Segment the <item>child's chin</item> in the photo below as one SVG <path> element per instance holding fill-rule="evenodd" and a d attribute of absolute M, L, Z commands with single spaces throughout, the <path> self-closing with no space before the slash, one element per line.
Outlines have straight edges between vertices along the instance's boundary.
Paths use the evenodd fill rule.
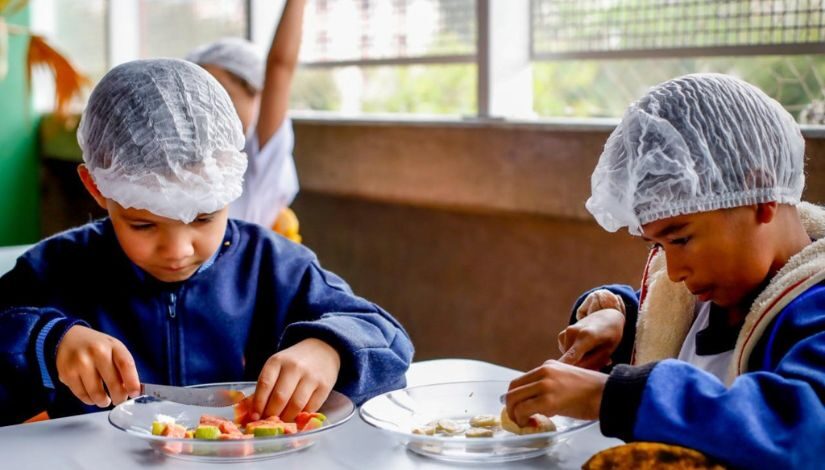
<path fill-rule="evenodd" d="M 179 282 L 184 281 L 190 278 L 198 269 L 194 268 L 190 269 L 178 271 L 156 271 L 149 273 L 158 280 L 162 282 Z"/>

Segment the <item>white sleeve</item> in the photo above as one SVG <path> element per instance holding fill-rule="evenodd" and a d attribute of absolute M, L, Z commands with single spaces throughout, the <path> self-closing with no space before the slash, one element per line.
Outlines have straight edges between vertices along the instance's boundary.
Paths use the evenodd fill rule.
<path fill-rule="evenodd" d="M 252 127 L 247 138 L 245 150 L 248 156 L 248 165 L 244 178 L 242 195 L 230 205 L 230 217 L 258 224 L 271 229 L 281 209 L 291 204 L 299 190 L 298 178 L 292 153 L 294 145 L 294 137 L 291 120 L 286 117 L 280 128 L 266 143 L 263 148 L 259 148 L 256 129 Z"/>

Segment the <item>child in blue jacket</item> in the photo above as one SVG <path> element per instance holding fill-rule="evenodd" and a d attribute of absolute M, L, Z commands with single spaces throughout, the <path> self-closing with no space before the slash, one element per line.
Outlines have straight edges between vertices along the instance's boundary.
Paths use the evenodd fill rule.
<path fill-rule="evenodd" d="M 19 258 L 14 268 L 0 280 L 0 424 L 18 423 L 45 408 L 52 418 L 76 414 L 119 403 L 138 394 L 141 382 L 187 385 L 213 382 L 257 380 L 252 412 L 260 416 L 279 415 L 290 421 L 301 410 L 316 411 L 334 387 L 358 403 L 376 394 L 406 385 L 404 375 L 414 351 L 408 336 L 399 323 L 377 305 L 355 295 L 340 278 L 321 268 L 314 253 L 261 227 L 227 218 L 229 204 L 240 195 L 246 162 L 241 125 L 226 91 L 205 71 L 193 63 L 171 59 L 134 61 L 114 68 L 95 86 L 77 133 L 85 163 L 78 168 L 83 184 L 110 217 L 44 240 Z"/>
<path fill-rule="evenodd" d="M 560 361 L 551 360 L 513 381 L 507 396 L 507 412 L 520 424 L 536 412 L 600 420 L 603 434 L 629 441 L 654 441 L 694 448 L 737 468 L 823 468 L 825 447 L 825 209 L 799 202 L 804 184 L 804 141 L 794 119 L 776 102 L 756 88 L 731 76 L 699 74 L 674 79 L 657 86 L 630 107 L 608 141 L 592 176 L 592 195 L 586 206 L 602 227 L 613 232 L 624 226 L 653 245 L 639 293 L 626 286 L 611 285 L 585 293 L 575 305 L 573 323 L 559 335 Z M 608 374 L 599 371 L 617 363 Z"/>

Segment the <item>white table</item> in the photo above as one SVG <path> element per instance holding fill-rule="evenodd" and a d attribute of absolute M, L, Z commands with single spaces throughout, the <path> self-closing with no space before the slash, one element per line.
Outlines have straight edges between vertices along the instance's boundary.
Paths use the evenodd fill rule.
<path fill-rule="evenodd" d="M 33 245 L 21 245 L 17 246 L 12 246 L 0 247 L 0 275 L 1 275 L 11 270 L 14 266 L 18 257 L 21 255 Z"/>
<path fill-rule="evenodd" d="M 154 452 L 144 441 L 128 435 L 110 425 L 107 418 L 107 411 L 85 415 L 51 420 L 37 423 L 0 427 L 0 468 L 17 469 L 104 469 L 127 470 L 142 468 L 167 469 L 223 468 L 224 464 L 207 464 L 170 458 Z M 388 435 L 364 423 L 357 414 L 350 421 L 333 431 L 306 450 L 256 462 L 229 464 L 231 468 L 256 469 L 353 469 L 422 470 L 468 467 L 433 460 L 410 452 Z M 472 380 L 508 380 L 518 375 L 518 371 L 479 361 L 460 359 L 445 359 L 414 363 L 407 374 L 409 386 L 442 382 Z M 552 468 L 577 469 L 596 451 L 622 443 L 615 439 L 608 439 L 601 435 L 597 426 L 592 426 L 559 445 L 552 455 L 511 463 L 482 466 L 488 468 L 548 469 Z"/>

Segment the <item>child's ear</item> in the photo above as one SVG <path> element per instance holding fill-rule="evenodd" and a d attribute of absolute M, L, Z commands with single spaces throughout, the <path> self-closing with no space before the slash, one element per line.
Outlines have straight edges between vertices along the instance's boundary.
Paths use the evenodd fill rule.
<path fill-rule="evenodd" d="M 775 217 L 777 212 L 778 206 L 777 202 L 773 201 L 772 202 L 760 203 L 756 205 L 756 218 L 758 223 L 770 223 Z"/>
<path fill-rule="evenodd" d="M 86 189 L 102 209 L 107 210 L 106 199 L 99 191 L 88 169 L 84 164 L 79 164 L 77 170 L 81 181 Z"/>

